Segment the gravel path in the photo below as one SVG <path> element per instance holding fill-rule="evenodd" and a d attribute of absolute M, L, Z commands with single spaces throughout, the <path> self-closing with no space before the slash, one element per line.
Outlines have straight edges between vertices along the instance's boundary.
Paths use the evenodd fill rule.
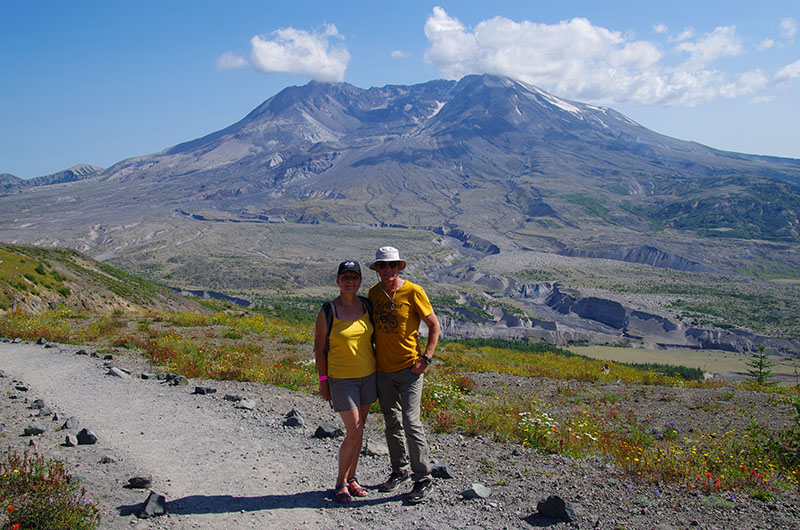
<path fill-rule="evenodd" d="M 75 353 L 79 347 L 0 343 L 0 416 L 2 444 L 22 449 L 34 442 L 39 453 L 68 462 L 70 470 L 80 477 L 89 497 L 102 507 L 101 529 L 336 528 L 468 528 L 527 529 L 539 527 L 564 528 L 800 528 L 800 510 L 794 493 L 766 504 L 743 496 L 711 497 L 693 495 L 678 486 L 636 483 L 625 477 L 615 465 L 600 459 L 573 459 L 548 455 L 479 438 L 429 433 L 434 459 L 448 464 L 455 478 L 439 481 L 429 501 L 414 507 L 405 502 L 406 489 L 389 495 L 371 491 L 369 497 L 342 508 L 328 498 L 334 477 L 339 440 L 320 440 L 312 435 L 321 422 L 339 423 L 337 417 L 320 398 L 263 384 L 192 380 L 188 386 L 170 386 L 163 382 L 140 379 L 141 372 L 153 370 L 137 357 L 117 357 L 112 363 L 131 372 L 125 379 L 108 375 L 107 360 Z M 168 515 L 140 520 L 134 514 L 149 492 L 125 487 L 129 478 L 138 475 L 153 476 L 151 490 L 166 496 Z M 573 505 L 578 520 L 571 524 L 539 516 L 535 504 L 555 493 Z M 71 415 L 100 438 L 97 445 L 64 446 L 65 431 L 57 429 Z M 363 455 L 359 475 L 364 485 L 374 488 L 388 474 L 388 457 Z M 460 492 L 477 481 L 493 490 L 487 499 L 464 500 Z M 30 403 L 39 398 L 58 415 L 58 420 L 34 418 Z M 294 408 L 303 412 L 307 426 L 293 429 L 282 426 L 285 414 Z M 256 410 L 242 410 L 223 397 L 234 393 L 256 401 Z M 380 423 L 371 417 L 366 431 L 370 445 L 383 442 Z M 41 436 L 22 436 L 25 426 L 38 419 L 48 428 Z M 214 386 L 218 392 L 208 395 L 193 394 L 196 385 Z"/>

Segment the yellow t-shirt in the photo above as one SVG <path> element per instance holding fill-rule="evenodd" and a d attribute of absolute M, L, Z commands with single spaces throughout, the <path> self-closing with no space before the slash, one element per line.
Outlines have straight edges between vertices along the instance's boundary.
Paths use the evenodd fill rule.
<path fill-rule="evenodd" d="M 357 319 L 350 321 L 339 320 L 334 314 L 329 338 L 328 367 L 328 375 L 335 378 L 356 378 L 365 377 L 375 372 L 376 368 L 376 362 L 372 344 L 373 326 L 369 317 L 369 313 L 365 311 L 364 315 Z"/>
<path fill-rule="evenodd" d="M 373 307 L 373 319 L 375 327 L 375 347 L 378 372 L 394 372 L 411 367 L 420 354 L 417 338 L 419 326 L 423 317 L 433 313 L 433 309 L 423 288 L 405 279 L 404 284 L 395 292 L 393 300 L 382 289 L 380 283 L 374 285 L 369 291 L 368 295 Z"/>

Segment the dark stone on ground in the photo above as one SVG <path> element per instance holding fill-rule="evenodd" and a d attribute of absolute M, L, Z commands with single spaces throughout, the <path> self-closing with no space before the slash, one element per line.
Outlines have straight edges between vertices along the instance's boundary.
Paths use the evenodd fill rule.
<path fill-rule="evenodd" d="M 151 491 L 148 497 L 142 505 L 136 515 L 140 518 L 146 518 L 163 515 L 166 513 L 166 500 L 164 496 L 156 494 L 157 493 Z"/>
<path fill-rule="evenodd" d="M 339 437 L 344 435 L 344 433 L 341 429 L 334 425 L 328 423 L 324 423 L 319 426 L 315 432 L 314 436 L 317 438 L 334 438 Z"/>
<path fill-rule="evenodd" d="M 98 440 L 97 436 L 91 431 L 85 428 L 78 432 L 77 437 L 78 443 L 82 445 L 88 445 L 96 443 Z"/>
<path fill-rule="evenodd" d="M 39 435 L 45 432 L 46 429 L 38 422 L 34 422 L 24 428 L 24 436 L 32 436 Z"/>
<path fill-rule="evenodd" d="M 152 481 L 152 477 L 136 476 L 128 479 L 128 487 L 136 489 L 141 489 L 150 488 Z"/>
<path fill-rule="evenodd" d="M 576 520 L 576 515 L 572 506 L 557 495 L 551 495 L 546 500 L 537 502 L 537 510 L 541 516 L 556 519 L 567 522 L 572 522 Z"/>
<path fill-rule="evenodd" d="M 213 387 L 203 386 L 196 386 L 195 389 L 194 393 L 196 394 L 205 395 L 215 393 L 217 392 L 217 389 Z"/>

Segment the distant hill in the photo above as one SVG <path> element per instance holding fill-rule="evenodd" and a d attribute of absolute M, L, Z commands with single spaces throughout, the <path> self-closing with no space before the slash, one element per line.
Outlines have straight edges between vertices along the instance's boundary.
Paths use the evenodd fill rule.
<path fill-rule="evenodd" d="M 107 265 L 99 263 L 72 250 L 60 249 L 50 249 L 13 245 L 0 245 L 0 315 L 14 309 L 35 312 L 63 307 L 78 311 L 109 314 L 115 311 L 140 311 L 146 309 L 155 309 L 172 311 L 191 310 L 203 310 L 199 304 L 178 295 L 163 286 L 136 277 Z"/>
<path fill-rule="evenodd" d="M 102 172 L 103 168 L 86 164 L 81 164 L 65 170 L 57 172 L 53 174 L 27 179 L 23 179 L 7 173 L 0 174 L 0 193 L 27 188 L 70 182 L 81 180 L 94 176 Z"/>

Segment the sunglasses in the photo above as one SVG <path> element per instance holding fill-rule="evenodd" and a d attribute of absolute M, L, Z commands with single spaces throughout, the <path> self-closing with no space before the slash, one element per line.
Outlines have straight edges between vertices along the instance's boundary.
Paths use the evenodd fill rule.
<path fill-rule="evenodd" d="M 380 262 L 377 264 L 378 268 L 382 269 L 389 268 L 398 268 L 399 266 L 399 262 L 395 261 L 391 262 Z"/>

